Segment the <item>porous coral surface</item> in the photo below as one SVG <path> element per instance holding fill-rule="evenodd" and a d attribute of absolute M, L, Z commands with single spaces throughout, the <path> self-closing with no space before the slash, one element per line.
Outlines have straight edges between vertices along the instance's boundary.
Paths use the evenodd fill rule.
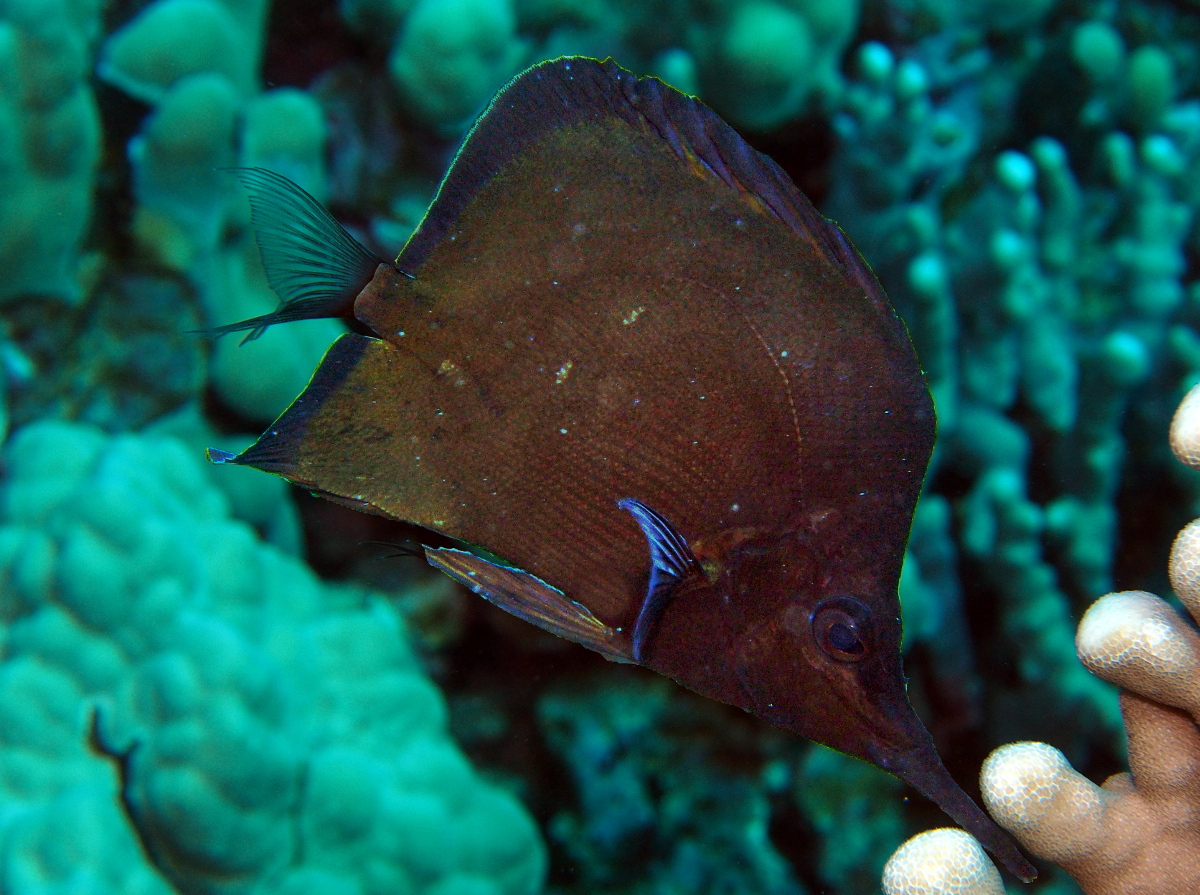
<path fill-rule="evenodd" d="M 9 891 L 184 892 L 527 893 L 539 890 L 544 870 L 543 848 L 530 817 L 512 796 L 482 780 L 447 735 L 444 701 L 416 664 L 398 613 L 375 593 L 323 585 L 302 563 L 259 541 L 251 527 L 230 517 L 228 504 L 181 442 L 162 436 L 108 435 L 82 424 L 46 422 L 27 425 L 6 444 L 0 499 L 0 603 L 5 635 L 0 674 L 0 830 Z"/>

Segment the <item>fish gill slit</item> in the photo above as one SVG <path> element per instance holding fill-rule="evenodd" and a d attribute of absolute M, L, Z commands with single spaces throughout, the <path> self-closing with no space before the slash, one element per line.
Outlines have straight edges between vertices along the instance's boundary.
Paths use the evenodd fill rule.
<path fill-rule="evenodd" d="M 804 480 L 803 469 L 803 441 L 799 424 L 798 414 L 789 378 L 786 371 L 775 353 L 746 313 L 744 309 L 739 307 L 738 310 L 772 362 L 784 383 L 787 400 L 792 418 L 796 441 L 796 450 L 801 492 L 803 493 Z"/>

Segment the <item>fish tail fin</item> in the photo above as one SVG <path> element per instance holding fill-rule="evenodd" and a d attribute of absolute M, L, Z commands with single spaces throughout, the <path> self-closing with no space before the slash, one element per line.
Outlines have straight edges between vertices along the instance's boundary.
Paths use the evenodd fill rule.
<path fill-rule="evenodd" d="M 202 331 L 210 336 L 249 330 L 242 343 L 258 338 L 269 325 L 297 320 L 348 315 L 359 292 L 371 281 L 382 260 L 356 241 L 316 199 L 290 180 L 265 168 L 225 168 L 238 179 L 248 193 L 256 242 L 269 285 L 280 299 L 280 306 L 272 313 Z"/>

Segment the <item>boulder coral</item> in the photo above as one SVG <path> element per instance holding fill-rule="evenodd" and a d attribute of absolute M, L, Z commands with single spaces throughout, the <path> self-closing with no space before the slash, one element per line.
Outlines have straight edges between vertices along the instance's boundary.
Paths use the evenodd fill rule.
<path fill-rule="evenodd" d="M 101 44 L 96 72 L 103 81 L 152 106 L 139 131 L 127 145 L 134 203 L 131 231 L 140 254 L 185 276 L 195 287 L 210 325 L 267 313 L 278 303 L 262 275 L 244 197 L 225 168 L 236 165 L 268 167 L 294 180 L 319 198 L 324 198 L 326 128 L 321 108 L 309 94 L 290 87 L 259 92 L 259 60 L 262 54 L 267 6 L 262 0 L 154 0 Z M 236 340 L 222 340 L 213 353 L 210 384 L 226 406 L 249 421 L 267 423 L 289 404 L 329 344 L 343 329 L 335 320 L 305 321 L 280 332 L 272 332 L 239 350 Z"/>
<path fill-rule="evenodd" d="M 493 94 L 519 69 L 526 55 L 526 47 L 518 37 L 515 13 L 507 0 L 418 0 L 397 36 L 387 62 L 393 83 L 408 110 L 417 118 L 445 134 L 455 134 L 464 130 Z"/>
<path fill-rule="evenodd" d="M 843 87 L 837 63 L 858 22 L 857 2 L 829 3 L 804 1 L 746 0 L 719 6 L 708 27 L 692 27 L 686 42 L 698 64 L 701 90 L 706 101 L 737 126 L 766 132 L 803 113 L 817 97 L 829 102 L 835 99 Z"/>
<path fill-rule="evenodd" d="M 23 426 L 4 447 L 0 500 L 0 877 L 4 890 L 35 895 L 53 892 L 224 895 L 322 892 L 343 895 L 528 895 L 540 889 L 546 859 L 534 822 L 513 796 L 481 779 L 449 737 L 443 697 L 416 665 L 399 612 L 376 594 L 323 584 L 302 562 L 261 542 L 250 527 L 230 517 L 227 498 L 207 480 L 195 453 L 170 436 L 110 435 L 80 424 L 44 421 Z"/>

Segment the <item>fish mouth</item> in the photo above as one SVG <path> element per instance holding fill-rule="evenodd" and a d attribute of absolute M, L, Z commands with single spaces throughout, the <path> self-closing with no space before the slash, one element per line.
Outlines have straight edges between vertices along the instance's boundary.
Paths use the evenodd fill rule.
<path fill-rule="evenodd" d="M 1011 837 L 990 818 L 951 777 L 936 751 L 929 735 L 922 725 L 920 742 L 904 750 L 895 751 L 876 747 L 867 747 L 872 761 L 909 785 L 933 802 L 960 826 L 974 837 L 1016 877 L 1028 883 L 1037 877 L 1037 871 L 1017 848 Z"/>

